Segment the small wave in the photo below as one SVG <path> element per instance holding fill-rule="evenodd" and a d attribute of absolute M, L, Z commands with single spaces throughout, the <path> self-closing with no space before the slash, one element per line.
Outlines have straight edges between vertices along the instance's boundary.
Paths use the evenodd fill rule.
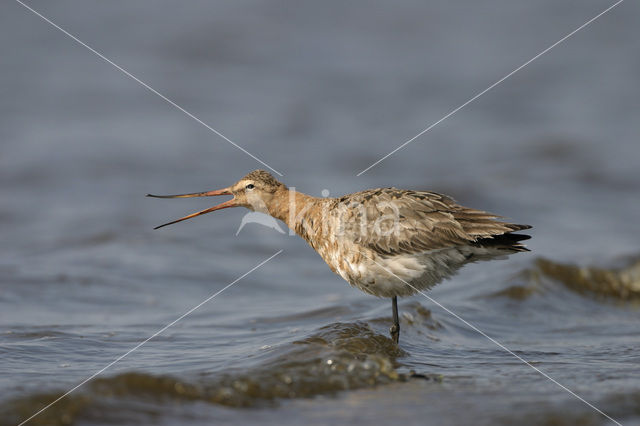
<path fill-rule="evenodd" d="M 606 268 L 559 263 L 545 258 L 538 258 L 533 268 L 523 271 L 518 278 L 526 283 L 513 285 L 489 295 L 491 297 L 504 297 L 516 300 L 525 300 L 536 294 L 540 294 L 548 290 L 544 282 L 560 283 L 570 290 L 583 295 L 598 297 L 604 297 L 624 301 L 640 301 L 640 258 L 627 263 L 626 266 L 615 268 Z"/>
<path fill-rule="evenodd" d="M 640 259 L 635 260 L 623 268 L 613 268 L 609 269 L 590 266 L 581 266 L 559 263 L 541 258 L 536 261 L 536 270 L 544 276 L 565 285 L 569 289 L 580 293 L 613 298 L 621 300 L 640 301 Z"/>
<path fill-rule="evenodd" d="M 489 295 L 491 297 L 505 297 L 510 299 L 522 301 L 527 299 L 531 296 L 539 292 L 538 287 L 530 285 L 513 285 Z"/>
<path fill-rule="evenodd" d="M 113 410 L 113 404 L 125 408 L 132 398 L 160 403 L 188 401 L 199 401 L 231 407 L 248 407 L 264 404 L 275 404 L 278 399 L 305 398 L 347 390 L 371 387 L 410 379 L 411 373 L 399 373 L 396 358 L 407 355 L 385 335 L 378 334 L 366 322 L 334 323 L 321 328 L 306 338 L 274 348 L 261 365 L 250 370 L 240 370 L 188 378 L 182 378 L 136 372 L 131 372 L 93 380 L 77 392 L 66 397 L 32 420 L 33 424 L 61 425 L 73 423 L 79 418 L 92 418 L 99 412 Z M 0 406 L 0 417 L 17 424 L 62 395 L 62 392 L 33 394 L 7 401 Z M 105 408 L 105 401 L 110 401 L 111 410 Z"/>

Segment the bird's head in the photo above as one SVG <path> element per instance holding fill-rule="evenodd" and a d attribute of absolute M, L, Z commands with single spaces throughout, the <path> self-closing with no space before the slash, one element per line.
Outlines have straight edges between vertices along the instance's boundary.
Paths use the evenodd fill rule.
<path fill-rule="evenodd" d="M 218 190 L 204 192 L 172 195 L 157 195 L 147 194 L 148 197 L 163 198 L 179 198 L 202 197 L 225 195 L 233 195 L 233 198 L 220 204 L 159 226 L 153 229 L 156 229 L 179 222 L 217 210 L 233 207 L 245 207 L 251 210 L 265 213 L 269 213 L 268 208 L 279 190 L 287 189 L 285 185 L 278 181 L 269 173 L 263 170 L 256 170 L 251 172 L 229 187 Z"/>

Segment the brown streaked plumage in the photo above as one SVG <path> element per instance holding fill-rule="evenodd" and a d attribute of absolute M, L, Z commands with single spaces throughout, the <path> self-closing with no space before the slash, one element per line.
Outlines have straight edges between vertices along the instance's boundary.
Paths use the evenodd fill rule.
<path fill-rule="evenodd" d="M 467 263 L 495 258 L 528 250 L 519 242 L 528 239 L 528 235 L 514 233 L 531 227 L 502 221 L 499 216 L 459 205 L 453 199 L 435 192 L 383 188 L 367 190 L 335 198 L 318 198 L 291 190 L 266 171 L 257 170 L 248 174 L 230 187 L 215 191 L 167 196 L 147 195 L 153 197 L 167 198 L 233 195 L 232 199 L 218 205 L 157 227 L 158 228 L 223 208 L 244 207 L 265 213 L 284 222 L 318 252 L 332 270 L 358 289 L 376 296 L 393 298 L 393 323 L 391 335 L 397 343 L 399 335 L 399 324 L 397 312 L 397 297 L 411 295 L 430 288 L 451 275 Z"/>

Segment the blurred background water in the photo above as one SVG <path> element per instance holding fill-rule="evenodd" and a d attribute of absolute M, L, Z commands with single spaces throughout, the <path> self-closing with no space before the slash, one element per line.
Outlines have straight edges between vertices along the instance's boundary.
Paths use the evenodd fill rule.
<path fill-rule="evenodd" d="M 399 349 L 389 341 L 390 304 L 350 288 L 301 240 L 251 223 L 235 236 L 244 211 L 226 210 L 155 232 L 152 227 L 209 205 L 211 200 L 152 200 L 143 194 L 190 192 L 224 187 L 261 165 L 12 0 L 0 4 L 0 424 L 17 424 L 282 248 L 284 252 L 36 418 L 31 424 L 293 424 L 364 423 L 443 424 L 606 424 L 608 420 L 420 295 L 401 301 L 403 335 Z M 398 1 L 394 2 L 118 1 L 32 1 L 28 4 L 285 175 L 284 183 L 316 196 L 327 188 L 333 196 L 382 185 L 447 192 L 463 204 L 503 214 L 517 222 L 534 225 L 528 252 L 505 261 L 471 265 L 429 295 L 625 425 L 640 422 L 639 294 L 640 84 L 639 3 L 627 1 L 363 175 L 357 173 L 612 4 L 604 1 Z"/>

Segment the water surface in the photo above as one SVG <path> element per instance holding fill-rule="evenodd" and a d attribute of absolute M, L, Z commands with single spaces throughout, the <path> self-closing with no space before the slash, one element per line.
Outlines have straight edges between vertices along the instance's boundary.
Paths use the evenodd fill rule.
<path fill-rule="evenodd" d="M 607 424 L 607 419 L 423 296 L 400 301 L 402 334 L 399 348 L 389 341 L 390 304 L 348 287 L 302 240 L 250 223 L 236 236 L 244 210 L 226 210 L 154 232 L 152 227 L 209 205 L 211 200 L 152 200 L 143 194 L 187 192 L 222 188 L 261 165 L 18 5 L 7 1 L 0 6 L 0 199 L 0 424 L 17 424 L 282 248 L 282 253 L 37 417 L 31 424 L 372 424 Z M 326 188 L 333 196 L 381 185 L 446 192 L 462 203 L 533 225 L 530 253 L 468 267 L 429 293 L 434 299 L 623 424 L 640 423 L 639 312 L 640 206 L 638 44 L 637 2 L 623 4 L 376 167 L 356 178 L 361 170 L 607 7 L 605 2 L 397 2 L 385 4 L 326 2 L 155 2 L 31 2 L 35 8 L 280 171 L 286 184 L 317 196 Z"/>

